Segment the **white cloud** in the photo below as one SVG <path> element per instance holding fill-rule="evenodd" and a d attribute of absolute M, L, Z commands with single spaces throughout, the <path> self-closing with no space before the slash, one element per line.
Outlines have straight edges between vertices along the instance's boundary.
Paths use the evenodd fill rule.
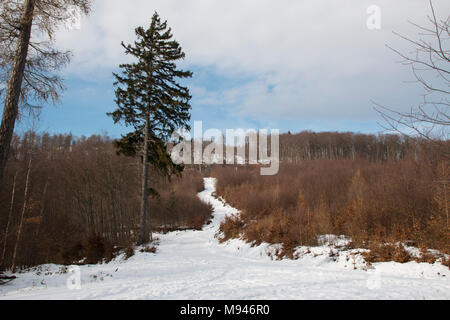
<path fill-rule="evenodd" d="M 426 0 L 347 0 L 335 1 L 313 0 L 151 0 L 96 0 L 91 16 L 83 19 L 80 30 L 62 31 L 58 37 L 58 44 L 63 47 L 73 49 L 75 56 L 68 73 L 100 81 L 126 59 L 120 44 L 121 40 L 128 43 L 134 40 L 134 28 L 139 25 L 148 25 L 155 9 L 173 28 L 175 38 L 180 42 L 187 54 L 186 66 L 211 67 L 215 75 L 229 78 L 245 76 L 253 79 L 246 84 L 224 89 L 219 87 L 214 89 L 194 88 L 193 92 L 199 104 L 230 104 L 238 115 L 272 120 L 303 116 L 307 118 L 336 117 L 366 120 L 375 117 L 369 99 L 382 100 L 388 97 L 395 97 L 395 101 L 409 106 L 421 92 L 419 87 L 403 86 L 401 82 L 410 76 L 408 69 L 394 63 L 399 59 L 385 47 L 386 42 L 407 51 L 408 46 L 393 35 L 392 30 L 414 37 L 417 33 L 406 21 L 424 22 L 429 11 Z M 381 7 L 381 30 L 369 31 L 366 25 L 367 15 L 366 10 L 372 3 Z M 450 11 L 450 3 L 446 0 L 435 0 L 437 11 L 446 14 Z M 398 99 L 398 95 L 403 95 L 405 99 Z"/>

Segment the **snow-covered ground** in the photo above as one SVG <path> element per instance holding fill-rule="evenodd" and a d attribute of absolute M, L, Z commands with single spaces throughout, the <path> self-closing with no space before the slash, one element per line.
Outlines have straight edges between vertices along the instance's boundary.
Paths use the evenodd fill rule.
<path fill-rule="evenodd" d="M 0 299 L 211 299 L 450 299 L 450 274 L 449 269 L 437 263 L 433 265 L 413 262 L 405 264 L 390 263 L 377 263 L 368 269 L 358 255 L 330 255 L 331 247 L 326 245 L 310 249 L 300 248 L 297 253 L 305 253 L 297 260 L 272 261 L 265 252 L 273 250 L 273 246 L 263 245 L 254 248 L 240 240 L 233 240 L 220 245 L 215 237 L 224 216 L 239 212 L 214 197 L 215 180 L 209 177 L 205 182 L 205 190 L 198 195 L 204 201 L 212 204 L 214 211 L 212 222 L 201 231 L 174 232 L 164 235 L 156 235 L 160 240 L 157 254 L 136 252 L 136 255 L 127 260 L 120 256 L 109 264 L 81 266 L 78 271 L 62 272 L 63 266 L 47 265 L 19 274 L 18 279 L 0 287 Z M 78 287 L 78 274 L 81 281 Z"/>

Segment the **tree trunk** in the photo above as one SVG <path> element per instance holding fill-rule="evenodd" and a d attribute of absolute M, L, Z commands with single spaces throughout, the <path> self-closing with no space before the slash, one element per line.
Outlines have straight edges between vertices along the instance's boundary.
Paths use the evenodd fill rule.
<path fill-rule="evenodd" d="M 49 179 L 47 178 L 44 188 L 43 192 L 41 209 L 40 212 L 40 218 L 39 222 L 37 226 L 36 235 L 36 239 L 37 241 L 40 232 L 40 228 L 43 220 L 45 208 L 45 200 L 49 182 Z"/>
<path fill-rule="evenodd" d="M 0 265 L 3 265 L 4 263 L 5 256 L 6 252 L 7 239 L 9 231 L 9 227 L 11 222 L 12 214 L 14 205 L 15 195 L 16 184 L 17 172 L 14 176 L 13 185 L 12 191 L 10 208 L 5 233 L 3 246 L 1 262 Z"/>
<path fill-rule="evenodd" d="M 148 159 L 149 151 L 148 147 L 149 135 L 149 116 L 148 113 L 146 117 L 145 130 L 145 134 L 144 141 L 143 150 L 142 179 L 141 199 L 140 222 L 140 233 L 138 242 L 138 246 L 144 244 L 152 240 L 151 230 L 147 230 L 147 209 L 148 187 L 148 178 L 149 166 Z"/>
<path fill-rule="evenodd" d="M 18 108 L 21 92 L 23 79 L 31 34 L 33 16 L 35 5 L 35 0 L 26 0 L 24 6 L 21 18 L 21 26 L 20 35 L 18 39 L 17 47 L 14 61 L 12 67 L 8 85 L 0 131 L 0 188 L 2 185 L 2 181 L 4 170 L 8 157 L 10 145 L 14 131 L 15 123 L 18 113 Z"/>
<path fill-rule="evenodd" d="M 446 224 L 447 230 L 449 227 L 449 218 L 448 209 L 447 190 L 447 177 L 448 177 L 446 168 L 446 163 L 443 161 L 441 164 L 442 169 L 443 185 L 443 192 L 444 208 L 446 216 Z"/>
<path fill-rule="evenodd" d="M 32 158 L 30 158 L 28 166 L 26 179 L 24 195 L 24 202 L 21 215 L 17 232 L 16 242 L 14 247 L 12 261 L 12 273 L 15 273 L 16 265 L 16 261 L 17 251 L 21 236 L 24 218 L 28 205 L 28 199 L 29 185 L 30 175 L 32 163 Z"/>

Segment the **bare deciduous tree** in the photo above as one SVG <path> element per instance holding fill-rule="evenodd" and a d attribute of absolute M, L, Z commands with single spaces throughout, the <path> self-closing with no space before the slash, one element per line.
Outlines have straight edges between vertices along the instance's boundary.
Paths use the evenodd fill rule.
<path fill-rule="evenodd" d="M 13 210 L 15 197 L 16 185 L 17 171 L 14 176 L 12 189 L 11 196 L 11 201 L 10 206 L 7 223 L 5 230 L 4 240 L 3 245 L 1 261 L 0 266 L 2 266 L 5 260 L 6 248 L 8 235 L 9 231 L 9 227 L 10 227 Z"/>
<path fill-rule="evenodd" d="M 37 106 L 32 106 L 32 102 L 54 102 L 58 100 L 60 91 L 64 89 L 61 77 L 54 72 L 59 70 L 70 61 L 70 51 L 58 51 L 53 46 L 54 34 L 61 24 L 72 19 L 74 14 L 77 10 L 87 14 L 90 9 L 91 0 L 0 0 L 0 95 L 4 101 L 4 108 L 2 121 L 0 129 L 0 186 L 2 181 L 3 173 L 7 158 L 16 120 L 19 114 L 19 106 L 26 107 L 31 111 L 35 110 Z"/>
<path fill-rule="evenodd" d="M 376 110 L 381 114 L 389 129 L 404 134 L 409 134 L 413 133 L 431 141 L 439 147 L 443 155 L 448 158 L 450 151 L 444 140 L 448 140 L 450 120 L 449 112 L 450 102 L 449 98 L 450 90 L 450 15 L 445 19 L 439 18 L 431 0 L 429 0 L 431 15 L 427 16 L 429 25 L 425 26 L 410 22 L 415 27 L 419 30 L 419 38 L 415 40 L 394 32 L 397 36 L 413 45 L 413 52 L 405 53 L 388 46 L 403 59 L 402 63 L 411 67 L 416 83 L 420 84 L 425 90 L 423 102 L 406 112 L 400 112 L 388 107 L 377 104 Z"/>

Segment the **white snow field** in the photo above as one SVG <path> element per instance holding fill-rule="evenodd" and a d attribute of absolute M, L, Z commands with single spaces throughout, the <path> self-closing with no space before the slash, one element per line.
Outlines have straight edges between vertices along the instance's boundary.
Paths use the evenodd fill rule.
<path fill-rule="evenodd" d="M 265 244 L 254 248 L 240 240 L 233 240 L 220 245 L 215 237 L 223 217 L 239 212 L 214 197 L 215 183 L 214 178 L 206 178 L 204 191 L 198 194 L 201 199 L 212 204 L 214 210 L 212 222 L 201 231 L 191 231 L 175 232 L 164 235 L 156 235 L 160 240 L 157 253 L 142 253 L 136 250 L 136 255 L 126 260 L 122 256 L 107 264 L 80 266 L 81 285 L 77 288 L 77 273 L 72 274 L 61 272 L 64 267 L 56 265 L 44 265 L 20 274 L 16 280 L 0 287 L 0 299 L 166 299 L 171 300 L 186 299 L 190 300 L 289 299 L 450 299 L 450 273 L 448 268 L 437 263 L 430 264 L 411 262 L 406 264 L 390 263 L 377 263 L 369 270 L 357 255 L 340 255 L 334 260 L 329 254 L 331 247 L 325 245 L 313 248 L 297 260 L 272 261 L 265 252 L 271 248 Z M 72 283 L 68 279 L 76 279 Z"/>

